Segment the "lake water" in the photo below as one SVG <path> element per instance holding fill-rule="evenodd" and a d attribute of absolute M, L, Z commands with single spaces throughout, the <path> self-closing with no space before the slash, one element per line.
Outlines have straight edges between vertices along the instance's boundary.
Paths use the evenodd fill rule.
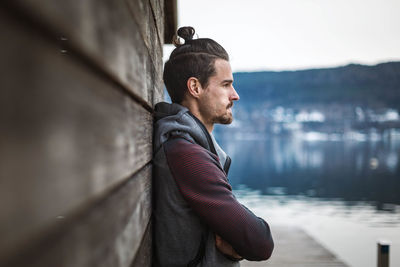
<path fill-rule="evenodd" d="M 376 244 L 378 240 L 387 240 L 391 242 L 390 253 L 391 266 L 400 266 L 400 137 L 391 135 L 365 138 L 313 138 L 319 134 L 314 132 L 314 137 L 304 134 L 298 136 L 274 137 L 230 135 L 217 135 L 217 139 L 223 148 L 233 158 L 229 178 L 238 199 L 260 216 L 266 219 L 272 226 L 284 224 L 299 226 L 351 267 L 376 267 Z"/>

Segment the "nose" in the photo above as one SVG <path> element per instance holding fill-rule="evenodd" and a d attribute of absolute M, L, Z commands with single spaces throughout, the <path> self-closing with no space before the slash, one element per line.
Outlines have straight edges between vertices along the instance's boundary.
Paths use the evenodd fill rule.
<path fill-rule="evenodd" d="M 231 97 L 230 99 L 234 101 L 236 101 L 240 99 L 239 95 L 238 94 L 232 85 L 232 92 Z"/>

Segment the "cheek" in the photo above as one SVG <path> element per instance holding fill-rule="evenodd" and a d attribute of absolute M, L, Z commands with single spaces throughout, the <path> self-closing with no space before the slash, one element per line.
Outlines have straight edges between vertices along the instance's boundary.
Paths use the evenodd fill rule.
<path fill-rule="evenodd" d="M 227 113 L 227 108 L 226 108 L 229 104 L 230 103 L 229 98 L 228 96 L 224 94 L 223 88 L 219 88 L 215 90 L 215 91 L 208 94 L 203 99 L 204 107 L 208 109 L 204 111 L 215 116 L 217 115 L 221 115 L 221 113 Z M 215 92 L 220 89 L 220 92 Z"/>
<path fill-rule="evenodd" d="M 214 115 L 218 112 L 217 111 L 218 106 L 216 105 L 215 98 L 211 95 L 207 95 L 203 97 L 201 101 L 201 109 L 204 114 L 207 114 L 207 116 Z"/>

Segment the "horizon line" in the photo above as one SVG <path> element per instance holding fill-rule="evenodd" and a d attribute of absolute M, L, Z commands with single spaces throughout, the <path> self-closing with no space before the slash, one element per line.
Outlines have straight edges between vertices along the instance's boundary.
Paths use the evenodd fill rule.
<path fill-rule="evenodd" d="M 262 72 L 282 72 L 303 71 L 307 70 L 324 69 L 331 69 L 349 66 L 350 65 L 356 65 L 373 67 L 381 64 L 394 63 L 400 63 L 400 59 L 389 59 L 387 60 L 379 61 L 372 63 L 366 63 L 354 61 L 350 61 L 345 63 L 341 63 L 333 65 L 321 65 L 301 67 L 296 67 L 290 68 L 292 67 L 284 68 L 256 68 L 242 69 L 238 68 L 237 70 L 233 70 L 233 73 L 241 73 Z"/>

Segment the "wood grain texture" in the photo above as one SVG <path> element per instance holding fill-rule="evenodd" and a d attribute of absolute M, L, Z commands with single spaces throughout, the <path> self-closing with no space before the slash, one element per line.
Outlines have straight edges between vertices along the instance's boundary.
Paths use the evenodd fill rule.
<path fill-rule="evenodd" d="M 105 71 L 116 81 L 128 90 L 142 99 L 152 107 L 154 84 L 160 84 L 154 80 L 162 77 L 162 45 L 159 40 L 154 18 L 150 9 L 150 2 L 143 0 L 118 0 L 114 1 L 102 0 L 87 0 L 77 3 L 73 1 L 29 0 L 12 0 L 10 5 L 20 10 L 44 27 L 46 27 L 53 33 L 55 38 L 65 39 L 66 47 L 73 52 L 78 53 L 84 58 Z M 134 19 L 138 12 L 132 13 L 132 10 L 145 10 L 144 16 Z"/>
<path fill-rule="evenodd" d="M 150 0 L 150 2 L 153 12 L 153 14 L 155 22 L 159 40 L 159 42 L 163 44 L 164 42 L 164 19 L 165 21 L 164 14 L 164 0 Z"/>
<path fill-rule="evenodd" d="M 138 26 L 143 39 L 152 57 L 153 66 L 149 66 L 161 71 L 151 71 L 147 73 L 147 80 L 152 82 L 148 84 L 148 88 L 149 88 L 153 94 L 152 98 L 153 104 L 157 103 L 161 101 L 163 96 L 162 71 L 162 44 L 158 35 L 157 25 L 155 25 L 155 21 L 154 12 L 157 12 L 152 9 L 152 6 L 148 0 L 126 0 L 130 11 L 132 14 L 133 20 L 135 20 Z M 159 7 L 159 5 L 154 4 L 154 6 Z M 160 11 L 157 13 L 162 13 Z"/>
<path fill-rule="evenodd" d="M 137 267 L 152 266 L 152 226 L 150 222 L 143 237 L 140 247 L 137 252 L 135 258 L 132 263 L 130 267 Z"/>
<path fill-rule="evenodd" d="M 59 220 L 59 225 L 51 234 L 43 236 L 41 241 L 33 244 L 24 251 L 19 253 L 18 257 L 9 260 L 5 266 L 44 267 L 86 267 L 90 266 L 103 267 L 129 267 L 138 251 L 145 256 L 151 254 L 151 249 L 147 244 L 149 237 L 147 232 L 145 237 L 146 227 L 149 223 L 151 211 L 151 165 L 149 164 L 114 191 L 108 196 L 92 207 L 81 216 Z M 147 240 L 142 245 L 141 240 Z"/>
<path fill-rule="evenodd" d="M 155 16 L 157 15 L 162 16 L 161 10 L 159 10 L 159 6 L 152 2 L 155 1 L 143 0 L 125 0 L 127 3 L 132 14 L 133 21 L 134 19 L 139 27 L 140 32 L 144 41 L 150 52 L 154 56 L 153 60 L 156 67 L 158 67 L 161 59 L 162 63 L 162 53 L 161 40 L 158 35 L 158 31 L 156 23 L 157 20 Z M 157 14 L 154 12 L 158 12 Z"/>
<path fill-rule="evenodd" d="M 2 40 L 2 48 L 0 52 L 0 72 L 3 76 L 0 80 L 0 205 L 0 260 L 25 243 L 41 237 L 41 233 L 53 225 L 62 216 L 66 216 L 74 211 L 84 209 L 108 193 L 151 160 L 152 154 L 152 115 L 130 97 L 114 83 L 93 72 L 78 60 L 74 54 L 63 52 L 61 47 L 49 42 L 47 38 L 42 39 L 39 34 L 18 21 L 11 18 L 0 9 L 0 32 L 7 37 Z"/>

